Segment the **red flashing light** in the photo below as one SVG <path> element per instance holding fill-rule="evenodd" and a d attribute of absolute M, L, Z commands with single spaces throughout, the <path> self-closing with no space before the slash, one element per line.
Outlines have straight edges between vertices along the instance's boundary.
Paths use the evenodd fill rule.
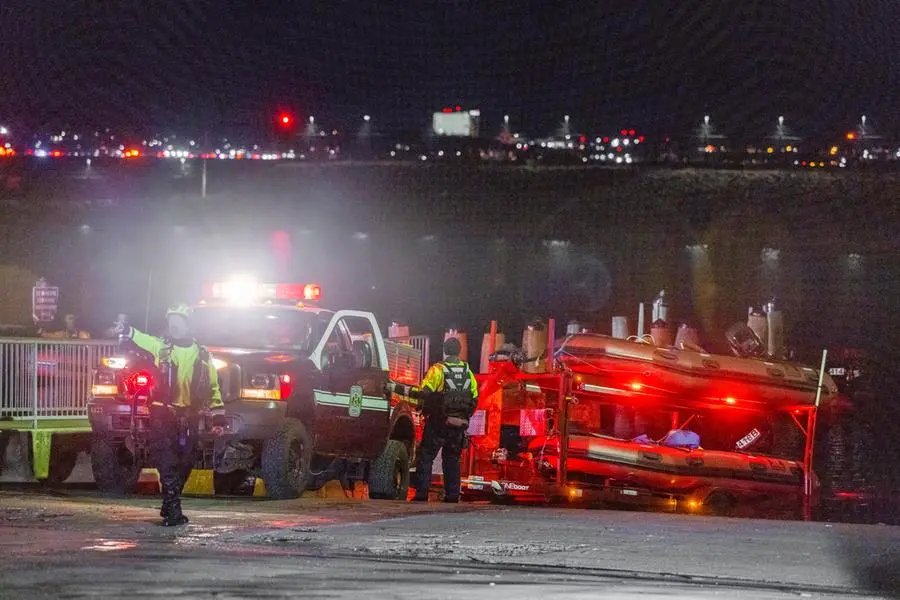
<path fill-rule="evenodd" d="M 308 301 L 318 301 L 321 297 L 321 286 L 314 284 L 307 284 L 303 290 L 303 298 Z"/>
<path fill-rule="evenodd" d="M 579 142 L 582 144 L 586 143 L 586 137 L 584 136 L 580 136 L 579 138 Z"/>
<path fill-rule="evenodd" d="M 620 132 L 621 137 L 622 136 L 624 136 L 628 135 L 628 130 L 624 129 L 623 128 Z"/>
<path fill-rule="evenodd" d="M 292 125 L 293 119 L 291 115 L 286 113 L 281 113 L 278 118 L 278 121 L 282 127 L 288 127 Z"/>
<path fill-rule="evenodd" d="M 645 137 L 643 136 L 639 136 L 638 138 L 639 142 L 644 143 L 645 139 Z"/>
<path fill-rule="evenodd" d="M 291 375 L 287 374 L 282 374 L 280 377 L 280 395 L 281 399 L 286 400 L 292 395 L 293 387 Z"/>
<path fill-rule="evenodd" d="M 849 140 L 855 140 L 857 136 L 855 132 L 848 132 L 846 135 L 846 139 Z"/>
<path fill-rule="evenodd" d="M 462 110 L 461 106 L 460 105 L 456 105 L 455 110 L 458 112 Z"/>
<path fill-rule="evenodd" d="M 623 152 L 623 148 L 622 146 L 618 146 L 616 149 L 616 151 L 620 153 Z"/>
<path fill-rule="evenodd" d="M 452 113 L 453 111 L 453 109 L 449 107 L 446 107 L 442 109 L 443 114 L 444 113 Z"/>
<path fill-rule="evenodd" d="M 637 133 L 636 132 L 634 129 L 630 129 L 628 133 L 628 135 L 633 136 Z"/>
<path fill-rule="evenodd" d="M 150 374 L 146 372 L 139 372 L 130 377 L 130 383 L 133 390 L 136 391 L 145 390 L 152 385 L 152 378 Z"/>
<path fill-rule="evenodd" d="M 610 139 L 608 136 L 604 136 L 606 137 L 603 137 L 603 142 L 605 143 L 609 143 Z"/>

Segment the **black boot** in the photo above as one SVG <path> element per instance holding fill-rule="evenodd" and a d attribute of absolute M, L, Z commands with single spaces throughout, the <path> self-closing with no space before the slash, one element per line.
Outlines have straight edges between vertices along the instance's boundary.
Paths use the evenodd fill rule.
<path fill-rule="evenodd" d="M 170 501 L 163 516 L 162 526 L 167 527 L 183 525 L 189 522 L 188 518 L 182 513 L 180 500 L 176 499 Z"/>

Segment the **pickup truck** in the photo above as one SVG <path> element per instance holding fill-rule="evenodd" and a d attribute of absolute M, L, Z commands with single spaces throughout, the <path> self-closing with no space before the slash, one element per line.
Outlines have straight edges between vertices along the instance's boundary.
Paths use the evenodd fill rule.
<path fill-rule="evenodd" d="M 206 435 L 202 424 L 195 468 L 213 469 L 217 483 L 255 476 L 263 479 L 268 496 L 279 499 L 294 498 L 335 478 L 345 483 L 367 482 L 371 499 L 406 499 L 416 435 L 415 401 L 391 392 L 392 373 L 410 382 L 422 376 L 421 353 L 411 346 L 383 339 L 373 313 L 351 310 L 330 311 L 315 305 L 319 292 L 307 286 L 272 286 L 272 297 L 248 303 L 202 302 L 194 307 L 191 319 L 194 336 L 208 348 L 217 373 L 226 415 L 224 436 Z M 156 384 L 151 358 L 132 347 L 126 360 L 107 360 L 95 371 L 88 410 L 92 431 L 91 455 L 95 482 L 106 493 L 127 493 L 136 485 L 141 469 L 153 467 L 147 447 L 149 388 Z M 139 370 L 146 393 L 129 384 Z"/>

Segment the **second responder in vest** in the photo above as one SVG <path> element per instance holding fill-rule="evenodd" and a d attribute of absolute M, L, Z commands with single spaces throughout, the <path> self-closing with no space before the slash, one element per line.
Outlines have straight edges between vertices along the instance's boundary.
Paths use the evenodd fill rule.
<path fill-rule="evenodd" d="M 478 391 L 476 380 L 468 364 L 460 359 L 461 345 L 457 338 L 449 338 L 444 343 L 443 349 L 445 360 L 432 366 L 425 375 L 421 388 L 435 392 L 424 404 L 423 411 L 426 420 L 421 444 L 418 451 L 416 465 L 416 488 L 415 501 L 427 501 L 432 475 L 432 466 L 437 454 L 441 450 L 445 497 L 443 501 L 455 503 L 459 501 L 461 483 L 460 478 L 460 459 L 469 420 L 473 414 L 477 403 Z"/>
<path fill-rule="evenodd" d="M 162 380 L 154 389 L 150 410 L 151 456 L 159 472 L 162 491 L 162 526 L 184 525 L 189 520 L 182 513 L 181 492 L 193 466 L 200 412 L 213 413 L 213 433 L 221 433 L 221 420 L 224 411 L 216 371 L 208 351 L 191 336 L 190 325 L 191 310 L 184 304 L 178 304 L 167 310 L 167 336 L 163 338 L 156 337 L 122 324 L 120 336 L 128 339 L 141 349 L 152 354 Z"/>

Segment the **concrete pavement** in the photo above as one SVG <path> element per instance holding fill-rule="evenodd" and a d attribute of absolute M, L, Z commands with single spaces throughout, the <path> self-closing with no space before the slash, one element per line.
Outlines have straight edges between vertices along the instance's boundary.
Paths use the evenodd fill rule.
<path fill-rule="evenodd" d="M 900 527 L 728 519 L 651 513 L 559 509 L 312 499 L 279 502 L 238 499 L 188 499 L 185 504 L 192 523 L 183 528 L 165 529 L 156 526 L 158 500 L 151 498 L 111 501 L 80 491 L 53 494 L 0 490 L 0 598 L 158 597 L 195 598 L 349 597 L 384 598 L 536 598 L 540 597 L 685 598 L 891 597 L 900 587 L 894 574 L 900 564 Z"/>

